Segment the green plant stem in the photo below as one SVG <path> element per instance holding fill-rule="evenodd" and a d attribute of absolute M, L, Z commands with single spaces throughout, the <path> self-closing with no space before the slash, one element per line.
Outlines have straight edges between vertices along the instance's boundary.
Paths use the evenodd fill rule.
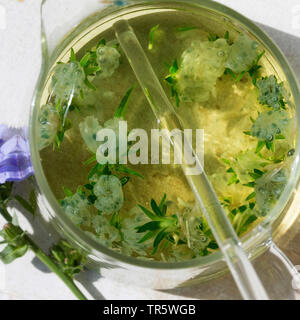
<path fill-rule="evenodd" d="M 53 272 L 61 279 L 72 292 L 79 300 L 88 300 L 76 285 L 73 280 L 62 271 L 52 260 L 49 256 L 45 254 L 31 238 L 26 235 L 25 234 L 24 238 L 30 248 L 35 254 L 39 259 L 41 261 Z M 1 206 L 0 207 L 0 213 L 6 221 L 10 223 L 12 222 L 12 218 L 11 216 L 5 207 Z"/>
<path fill-rule="evenodd" d="M 42 262 L 63 281 L 66 285 L 73 293 L 79 300 L 87 300 L 87 299 L 74 282 L 70 277 L 63 273 L 61 269 L 51 260 L 51 258 L 42 251 L 28 236 L 24 236 L 26 240 L 30 246 L 31 249 Z"/>
<path fill-rule="evenodd" d="M 12 222 L 12 218 L 11 216 L 5 207 L 0 204 L 0 213 L 6 221 L 10 223 Z"/>

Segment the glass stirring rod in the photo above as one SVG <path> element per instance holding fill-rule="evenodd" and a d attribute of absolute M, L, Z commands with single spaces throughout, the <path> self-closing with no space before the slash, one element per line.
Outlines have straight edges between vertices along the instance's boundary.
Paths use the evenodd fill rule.
<path fill-rule="evenodd" d="M 185 148 L 189 148 L 192 153 L 198 167 L 203 169 L 199 175 L 185 175 L 205 217 L 222 252 L 229 268 L 243 298 L 247 300 L 269 300 L 266 292 L 257 274 L 242 247 L 242 245 L 233 228 L 222 206 L 219 201 L 215 192 L 204 171 L 198 155 L 194 151 L 190 142 L 185 138 L 184 143 Z M 114 28 L 116 36 L 136 76 L 161 127 L 170 131 L 177 129 L 183 133 L 183 127 L 172 105 L 164 91 L 146 55 L 133 30 L 130 26 L 127 20 L 120 20 L 114 24 Z M 169 137 L 175 152 L 179 152 L 182 155 L 182 145 L 177 145 L 176 139 L 172 140 L 170 135 Z M 192 167 L 182 156 L 183 161 L 182 168 L 185 173 Z"/>

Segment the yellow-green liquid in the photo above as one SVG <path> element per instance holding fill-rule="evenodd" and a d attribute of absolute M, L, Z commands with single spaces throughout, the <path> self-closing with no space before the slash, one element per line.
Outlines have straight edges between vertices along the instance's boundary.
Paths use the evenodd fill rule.
<path fill-rule="evenodd" d="M 263 110 L 257 99 L 257 91 L 248 74 L 237 84 L 230 75 L 223 75 L 217 81 L 215 94 L 210 96 L 209 100 L 202 103 L 182 101 L 176 111 L 189 129 L 205 129 L 205 159 L 204 168 L 221 202 L 224 203 L 224 199 L 230 199 L 229 210 L 242 206 L 251 190 L 240 183 L 228 185 L 231 175 L 228 171 L 228 167 L 222 159 L 233 159 L 242 151 L 255 150 L 257 141 L 243 132 L 250 129 L 252 124 L 250 118 L 256 119 L 259 112 Z M 127 90 L 138 82 L 124 54 L 120 49 L 121 56 L 120 65 L 111 78 L 103 79 L 96 77 L 93 83 L 98 90 L 86 92 L 84 99 L 78 98 L 73 102 L 80 108 L 80 112 L 75 111 L 69 112 L 68 117 L 72 123 L 72 128 L 67 131 L 60 152 L 49 147 L 41 151 L 41 157 L 46 176 L 53 192 L 59 201 L 65 197 L 63 186 L 75 193 L 77 188 L 88 183 L 87 177 L 93 165 L 82 165 L 92 155 L 88 152 L 79 130 L 79 124 L 86 117 L 91 115 L 97 118 L 101 124 L 113 117 L 120 102 Z M 172 64 L 175 58 L 179 60 L 182 54 L 194 40 L 207 41 L 210 32 L 214 31 L 223 35 L 227 27 L 218 22 L 216 30 L 209 29 L 201 17 L 194 13 L 179 11 L 162 12 L 144 15 L 139 15 L 129 20 L 168 96 L 170 96 L 170 89 L 164 80 L 169 71 L 164 63 Z M 139 204 L 149 209 L 152 198 L 159 202 L 165 193 L 170 203 L 169 213 L 182 216 L 189 210 L 201 218 L 201 213 L 195 205 L 194 196 L 179 166 L 165 165 L 139 165 L 131 167 L 142 174 L 145 178 L 131 177 L 129 182 L 123 188 L 125 200 L 119 214 L 123 220 L 130 216 L 130 212 Z M 150 130 L 159 126 L 141 88 L 137 87 L 132 94 L 125 118 L 128 122 L 129 129 L 138 128 L 146 129 L 150 137 Z M 78 36 L 70 46 L 73 46 L 79 59 L 103 37 L 107 42 L 115 40 L 114 30 L 110 27 L 96 34 L 83 32 L 84 37 Z M 179 251 L 184 253 L 175 256 L 171 253 L 177 250 L 176 245 L 158 251 L 155 255 L 151 255 L 152 248 L 149 242 L 148 256 L 146 258 L 171 261 L 194 258 L 198 255 L 189 249 L 188 243 L 180 246 Z M 288 144 L 278 142 L 275 151 L 279 154 L 287 152 L 292 145 L 293 137 Z M 154 39 L 152 50 L 148 50 L 150 29 L 159 24 L 159 28 Z M 67 62 L 69 58 L 69 48 L 66 49 L 57 61 Z M 122 242 L 111 244 L 111 248 L 122 252 Z M 178 27 L 196 27 L 194 30 L 179 32 Z M 50 81 L 45 87 L 45 98 L 48 94 Z M 82 227 L 83 229 L 95 233 L 94 229 Z M 248 226 L 250 230 L 260 218 Z M 261 73 L 267 75 L 267 71 L 263 68 Z M 96 215 L 97 211 L 91 208 L 92 214 Z M 135 252 L 130 252 L 134 256 L 140 256 Z M 209 248 L 208 253 L 214 250 Z"/>

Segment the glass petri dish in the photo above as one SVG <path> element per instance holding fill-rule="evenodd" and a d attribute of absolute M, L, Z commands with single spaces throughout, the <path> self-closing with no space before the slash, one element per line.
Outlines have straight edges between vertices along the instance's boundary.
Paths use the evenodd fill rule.
<path fill-rule="evenodd" d="M 37 123 L 39 108 L 47 102 L 52 68 L 56 61 L 67 62 L 71 47 L 77 52 L 85 45 L 92 42 L 95 36 L 107 32 L 115 22 L 122 18 L 130 21 L 141 20 L 146 16 L 153 16 L 157 18 L 160 14 L 179 15 L 183 14 L 202 22 L 206 30 L 216 33 L 224 34 L 228 30 L 233 36 L 242 32 L 246 33 L 258 42 L 261 49 L 265 50 L 264 65 L 268 73 L 276 75 L 279 80 L 286 83 L 291 94 L 291 100 L 296 112 L 297 128 L 300 115 L 300 94 L 294 74 L 282 53 L 267 35 L 258 27 L 242 15 L 216 2 L 205 0 L 187 0 L 183 1 L 161 0 L 159 1 L 131 1 L 127 4 L 120 6 L 109 6 L 87 17 L 67 34 L 54 49 L 50 55 L 45 45 L 47 41 L 47 33 L 42 33 L 43 53 L 43 61 L 40 78 L 37 85 L 32 105 L 32 111 L 30 121 L 30 141 L 32 158 L 37 182 L 40 190 L 38 201 L 42 213 L 47 221 L 53 223 L 61 235 L 67 238 L 86 253 L 95 267 L 101 269 L 101 274 L 123 281 L 130 280 L 148 287 L 164 289 L 191 284 L 214 278 L 226 272 L 227 268 L 220 252 L 187 261 L 173 263 L 141 260 L 120 254 L 102 245 L 89 236 L 70 221 L 60 206 L 51 188 L 44 172 L 38 147 L 38 140 Z M 249 256 L 254 259 L 268 249 L 268 244 L 272 235 L 278 239 L 286 235 L 298 217 L 298 212 L 293 209 L 294 200 L 297 193 L 299 178 L 299 141 L 297 129 L 296 148 L 294 160 L 291 166 L 291 174 L 287 185 L 275 207 L 270 211 L 265 219 L 241 239 Z M 51 23 L 51 19 L 45 19 L 48 11 L 44 11 L 44 19 Z M 129 277 L 129 272 L 134 277 Z"/>

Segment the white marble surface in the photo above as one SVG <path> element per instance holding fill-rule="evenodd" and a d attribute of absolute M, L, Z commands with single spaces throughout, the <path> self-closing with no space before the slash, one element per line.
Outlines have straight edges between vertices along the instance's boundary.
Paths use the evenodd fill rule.
<path fill-rule="evenodd" d="M 38 75 L 40 63 L 39 36 L 39 0 L 0 0 L 0 85 L 1 89 L 0 98 L 0 123 L 5 123 L 17 126 L 26 125 L 29 112 L 29 107 L 35 83 Z M 299 80 L 300 80 L 300 4 L 299 0 L 243 0 L 220 0 L 220 2 L 233 8 L 255 21 L 276 41 L 288 58 Z M 73 299 L 74 297 L 58 278 L 54 274 L 50 273 L 35 259 L 33 253 L 28 253 L 26 256 L 5 267 L 5 277 L 0 276 L 0 299 Z M 205 298 L 201 292 L 201 287 L 190 289 L 176 290 L 168 293 L 125 286 L 120 283 L 115 283 L 108 279 L 102 278 L 94 272 L 88 271 L 81 275 L 78 283 L 82 288 L 87 287 L 93 298 L 118 299 L 166 299 Z M 20 217 L 21 225 L 30 232 L 34 231 L 34 236 L 43 247 L 47 248 L 51 239 L 38 220 L 34 221 L 30 219 Z M 234 287 L 229 291 L 224 289 L 226 284 L 232 284 L 232 280 L 228 276 L 221 285 L 214 283 L 214 286 L 220 286 L 218 298 L 230 298 L 239 297 Z M 4 267 L 0 265 L 0 272 Z M 205 285 L 207 290 L 210 285 Z M 209 298 L 215 298 L 211 294 Z"/>

